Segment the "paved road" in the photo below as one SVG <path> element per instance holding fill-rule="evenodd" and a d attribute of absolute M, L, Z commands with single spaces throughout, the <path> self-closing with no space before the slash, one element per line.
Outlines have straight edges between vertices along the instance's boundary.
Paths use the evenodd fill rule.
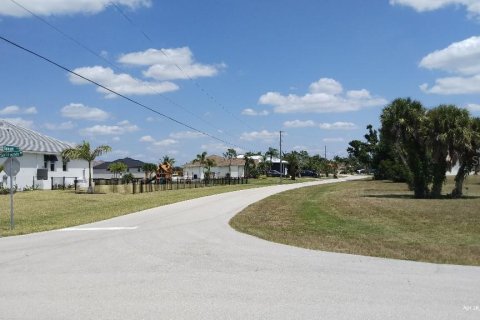
<path fill-rule="evenodd" d="M 284 185 L 217 195 L 153 209 L 73 229 L 0 239 L 0 319 L 274 319 L 480 319 L 480 268 L 419 263 L 314 251 L 272 243 L 239 233 L 228 227 L 229 219 L 247 205 L 277 192 L 298 187 L 300 185 Z"/>

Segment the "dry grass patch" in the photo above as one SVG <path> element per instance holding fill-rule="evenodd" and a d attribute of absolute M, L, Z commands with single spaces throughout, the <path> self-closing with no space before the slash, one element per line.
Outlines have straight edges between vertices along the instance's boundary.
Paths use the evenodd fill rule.
<path fill-rule="evenodd" d="M 268 240 L 313 249 L 391 258 L 455 264 L 480 265 L 480 177 L 472 176 L 467 179 L 467 197 L 462 199 L 419 200 L 413 199 L 405 184 L 377 181 L 357 181 L 345 183 L 304 188 L 286 192 L 273 196 L 251 206 L 231 220 L 231 225 L 238 230 Z M 449 191 L 453 188 L 450 180 L 444 188 Z"/>

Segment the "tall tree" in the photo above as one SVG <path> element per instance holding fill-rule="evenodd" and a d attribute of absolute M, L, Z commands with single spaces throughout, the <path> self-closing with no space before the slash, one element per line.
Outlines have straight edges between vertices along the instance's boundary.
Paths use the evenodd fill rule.
<path fill-rule="evenodd" d="M 117 175 L 127 171 L 128 167 L 125 163 L 121 162 L 113 162 L 108 166 L 108 170 L 114 174 L 114 178 L 117 178 Z"/>
<path fill-rule="evenodd" d="M 270 171 L 272 167 L 273 156 L 274 157 L 279 157 L 279 155 L 280 155 L 278 150 L 274 148 L 270 147 L 269 147 L 268 151 L 265 152 L 265 154 L 270 160 Z"/>
<path fill-rule="evenodd" d="M 424 198 L 428 197 L 430 192 L 429 185 L 432 179 L 430 164 L 431 164 L 431 155 L 429 152 L 427 143 L 428 139 L 427 124 L 428 120 L 425 109 L 420 102 L 413 100 L 400 98 L 395 100 L 382 110 L 381 121 L 382 125 L 381 132 L 382 138 L 386 140 L 392 147 L 406 167 L 408 167 L 412 175 L 412 187 L 416 198 Z"/>
<path fill-rule="evenodd" d="M 230 148 L 226 150 L 228 151 L 224 153 L 223 152 L 223 156 L 227 159 L 229 160 L 229 177 L 231 177 L 231 166 L 232 160 L 236 158 L 237 157 L 237 153 L 235 149 Z"/>
<path fill-rule="evenodd" d="M 167 164 L 167 163 L 172 167 L 174 166 L 175 160 L 174 158 L 168 156 L 168 155 L 164 155 L 162 160 L 162 164 Z"/>
<path fill-rule="evenodd" d="M 480 118 L 473 118 L 470 123 L 471 135 L 471 139 L 470 144 L 464 144 L 463 151 L 460 147 L 459 152 L 459 168 L 457 173 L 455 177 L 455 187 L 452 191 L 452 197 L 461 197 L 463 194 L 463 184 L 466 177 L 472 170 L 476 170 L 480 164 Z"/>
<path fill-rule="evenodd" d="M 88 162 L 89 170 L 89 182 L 88 193 L 93 193 L 92 182 L 92 178 L 91 165 L 94 160 L 98 157 L 105 153 L 109 152 L 112 150 L 110 146 L 106 145 L 101 145 L 92 150 L 89 142 L 83 140 L 82 144 L 81 144 L 73 148 L 68 148 L 64 150 L 61 154 L 63 158 L 74 160 L 75 159 L 80 159 L 84 160 Z"/>
<path fill-rule="evenodd" d="M 152 174 L 155 173 L 158 168 L 156 164 L 152 163 L 144 163 L 143 167 L 142 165 L 142 170 L 144 171 L 145 175 L 145 180 L 150 179 Z"/>
<path fill-rule="evenodd" d="M 436 198 L 441 197 L 442 188 L 446 178 L 446 172 L 451 171 L 453 167 L 458 161 L 461 154 L 471 149 L 473 131 L 472 133 L 471 119 L 468 110 L 459 108 L 453 105 L 441 105 L 427 112 L 428 120 L 428 143 L 431 150 L 432 158 L 432 167 L 433 183 L 431 191 L 431 197 Z"/>
<path fill-rule="evenodd" d="M 293 151 L 289 153 L 285 153 L 283 159 L 288 162 L 287 167 L 288 173 L 290 176 L 291 180 L 295 180 L 300 168 L 300 163 L 299 158 L 300 160 L 299 154 L 297 151 Z"/>
<path fill-rule="evenodd" d="M 210 179 L 211 169 L 211 167 L 215 166 L 216 164 L 214 160 L 208 158 L 207 156 L 207 152 L 206 151 L 199 154 L 198 153 L 196 159 L 193 160 L 193 163 L 198 163 L 203 167 L 206 179 Z"/>

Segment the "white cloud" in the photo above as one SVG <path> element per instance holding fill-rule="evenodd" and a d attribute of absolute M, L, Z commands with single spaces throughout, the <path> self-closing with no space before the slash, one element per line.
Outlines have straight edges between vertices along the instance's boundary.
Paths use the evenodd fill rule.
<path fill-rule="evenodd" d="M 259 140 L 267 141 L 271 141 L 279 138 L 279 133 L 277 132 L 272 132 L 265 130 L 261 130 L 263 131 L 257 131 L 242 133 L 240 139 L 248 141 Z"/>
<path fill-rule="evenodd" d="M 327 78 L 322 78 L 316 82 L 313 83 L 309 85 L 310 92 L 315 93 L 325 93 L 335 95 L 342 93 L 343 89 L 342 85 L 337 81 L 333 79 Z"/>
<path fill-rule="evenodd" d="M 332 123 L 321 123 L 318 125 L 321 129 L 328 130 L 352 130 L 357 129 L 357 127 L 354 123 L 348 122 L 336 122 Z"/>
<path fill-rule="evenodd" d="M 67 121 L 59 124 L 47 123 L 45 124 L 45 128 L 47 128 L 49 130 L 70 130 L 76 127 L 76 124 L 71 121 Z"/>
<path fill-rule="evenodd" d="M 420 85 L 420 89 L 426 93 L 430 93 L 446 95 L 457 94 L 473 94 L 480 93 L 480 74 L 470 77 L 448 77 L 436 79 L 434 85 L 430 87 L 428 84 L 424 84 Z"/>
<path fill-rule="evenodd" d="M 33 122 L 33 121 L 24 119 L 19 117 L 15 117 L 17 118 L 2 118 L 6 121 L 24 128 L 32 129 L 34 127 Z"/>
<path fill-rule="evenodd" d="M 245 108 L 241 113 L 242 115 L 253 116 L 266 116 L 270 113 L 267 110 L 257 111 L 253 109 L 249 108 Z"/>
<path fill-rule="evenodd" d="M 171 82 L 154 82 L 144 81 L 134 78 L 127 73 L 116 74 L 112 69 L 99 66 L 95 66 L 93 67 L 83 67 L 74 69 L 74 72 L 79 74 L 104 86 L 120 94 L 139 95 L 151 95 L 178 90 L 178 86 Z M 74 84 L 89 84 L 89 82 L 81 78 L 74 75 L 69 75 L 70 81 Z M 97 91 L 101 93 L 105 93 L 107 98 L 111 98 L 116 97 L 116 95 L 98 86 Z"/>
<path fill-rule="evenodd" d="M 466 108 L 470 111 L 473 112 L 480 112 L 480 104 L 467 104 Z"/>
<path fill-rule="evenodd" d="M 112 140 L 113 141 L 117 142 L 122 140 L 121 139 L 121 138 L 117 136 L 115 137 L 113 137 Z"/>
<path fill-rule="evenodd" d="M 187 46 L 182 48 L 160 49 L 149 49 L 145 51 L 129 53 L 121 56 L 118 61 L 122 63 L 149 67 L 143 74 L 148 77 L 160 80 L 192 79 L 202 77 L 211 77 L 217 75 L 220 70 L 226 67 L 226 64 L 209 65 L 197 63 L 194 60 L 193 54 Z"/>
<path fill-rule="evenodd" d="M 471 37 L 465 40 L 451 44 L 446 48 L 439 50 L 429 54 L 422 59 L 419 66 L 425 68 L 432 70 L 439 70 L 455 74 L 454 76 L 439 78 L 435 80 L 435 84 L 431 86 L 425 83 L 420 86 L 421 90 L 427 93 L 441 94 L 445 95 L 454 94 L 471 94 L 480 93 L 480 37 Z"/>
<path fill-rule="evenodd" d="M 468 75 L 480 74 L 480 37 L 471 37 L 462 41 L 453 43 L 446 48 L 432 52 L 423 58 L 420 63 L 420 67 L 431 69 L 441 70 L 457 74 Z"/>
<path fill-rule="evenodd" d="M 22 112 L 25 114 L 37 114 L 38 112 L 36 108 L 34 107 L 30 107 L 26 109 Z"/>
<path fill-rule="evenodd" d="M 173 139 L 169 139 L 157 140 L 151 136 L 149 135 L 141 137 L 139 141 L 142 142 L 150 143 L 152 146 L 161 147 L 169 146 L 174 144 L 178 143 L 178 141 Z"/>
<path fill-rule="evenodd" d="M 6 106 L 5 108 L 1 109 L 0 110 L 0 115 L 7 115 L 26 114 L 37 114 L 38 112 L 36 108 L 35 107 L 31 107 L 23 109 L 18 106 L 14 105 L 10 105 L 12 106 Z"/>
<path fill-rule="evenodd" d="M 460 6 L 465 6 L 470 15 L 480 15 L 480 3 L 476 0 L 390 0 L 390 5 L 400 5 L 409 6 L 413 8 L 418 12 L 431 11 L 443 8 L 447 6 L 453 5 Z"/>
<path fill-rule="evenodd" d="M 228 150 L 226 149 L 233 148 L 238 153 L 236 154 L 240 154 L 246 152 L 242 148 L 229 146 L 223 143 L 211 143 L 209 144 L 202 144 L 200 147 L 201 150 L 206 151 L 210 154 L 214 154 L 221 155 L 225 152 Z"/>
<path fill-rule="evenodd" d="M 156 140 L 153 144 L 156 146 L 160 146 L 163 147 L 173 145 L 178 143 L 178 141 L 173 139 L 165 139 L 157 141 Z"/>
<path fill-rule="evenodd" d="M 61 108 L 61 113 L 63 117 L 82 120 L 103 121 L 109 118 L 109 114 L 106 112 L 98 108 L 86 106 L 80 103 L 71 103 Z"/>
<path fill-rule="evenodd" d="M 126 6 L 133 9 L 140 7 L 148 7 L 152 4 L 151 0 L 73 0 L 27 0 L 15 0 L 20 4 L 24 6 L 34 13 L 41 16 L 60 15 L 69 15 L 81 13 L 86 14 L 95 14 L 104 10 L 109 6 L 113 4 Z M 19 17 L 32 17 L 29 13 L 11 1 L 0 1 L 0 15 Z"/>
<path fill-rule="evenodd" d="M 345 141 L 344 138 L 338 137 L 336 138 L 323 138 L 322 141 L 325 142 L 343 142 Z"/>
<path fill-rule="evenodd" d="M 155 140 L 152 136 L 148 135 L 147 136 L 143 136 L 138 140 L 141 142 L 154 142 Z"/>
<path fill-rule="evenodd" d="M 169 136 L 172 138 L 177 139 L 193 139 L 198 138 L 206 136 L 205 135 L 199 132 L 189 131 L 182 131 L 180 132 L 171 133 Z"/>
<path fill-rule="evenodd" d="M 91 127 L 85 128 L 80 131 L 81 134 L 86 135 L 92 136 L 97 135 L 121 135 L 127 133 L 133 132 L 139 130 L 138 126 L 130 123 L 130 122 L 126 120 L 120 122 L 115 125 L 110 126 L 106 125 L 96 125 Z"/>
<path fill-rule="evenodd" d="M 295 120 L 291 121 L 285 121 L 283 125 L 284 127 L 289 128 L 298 128 L 313 127 L 315 126 L 315 122 L 311 120 L 302 121 L 300 120 Z"/>
<path fill-rule="evenodd" d="M 355 111 L 369 107 L 385 105 L 388 101 L 384 98 L 372 96 L 367 89 L 347 91 L 344 95 L 342 86 L 335 79 L 323 78 L 318 81 L 310 84 L 310 91 L 303 96 L 299 96 L 294 94 L 283 95 L 277 92 L 269 92 L 263 95 L 259 99 L 259 103 L 265 105 L 273 105 L 275 113 L 321 113 L 342 112 Z"/>

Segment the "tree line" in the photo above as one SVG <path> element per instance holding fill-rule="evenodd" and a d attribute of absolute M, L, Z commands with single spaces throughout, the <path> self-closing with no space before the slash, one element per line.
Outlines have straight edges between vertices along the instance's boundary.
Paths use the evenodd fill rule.
<path fill-rule="evenodd" d="M 373 170 L 375 179 L 386 179 L 398 182 L 406 182 L 416 198 L 440 198 L 446 179 L 447 173 L 455 167 L 459 169 L 455 176 L 455 186 L 449 195 L 453 197 L 461 197 L 463 193 L 463 184 L 467 176 L 472 172 L 478 174 L 480 167 L 480 118 L 471 116 L 468 110 L 457 106 L 444 104 L 430 109 L 425 108 L 420 102 L 409 98 L 397 98 L 383 109 L 380 117 L 381 126 L 377 132 L 371 125 L 367 126 L 368 133 L 364 136 L 365 140 L 354 140 L 350 142 L 347 151 L 350 157 L 365 167 L 367 171 Z"/>

